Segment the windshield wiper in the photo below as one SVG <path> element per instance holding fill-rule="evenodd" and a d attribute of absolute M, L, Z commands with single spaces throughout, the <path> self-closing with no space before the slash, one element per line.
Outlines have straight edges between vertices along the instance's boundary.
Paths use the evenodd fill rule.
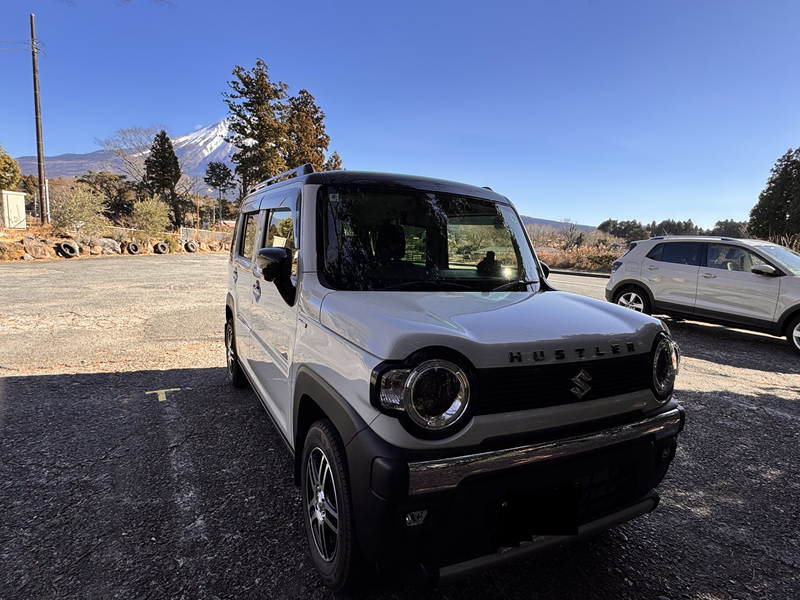
<path fill-rule="evenodd" d="M 432 287 L 437 288 L 437 290 L 446 289 L 458 291 L 462 289 L 471 290 L 469 286 L 451 282 L 431 280 L 416 280 L 379 288 L 375 291 L 400 290 L 412 290 L 417 289 L 420 291 L 430 291 L 429 288 Z"/>
<path fill-rule="evenodd" d="M 539 282 L 538 280 L 534 280 L 526 281 L 521 280 L 517 281 L 513 281 L 499 286 L 490 291 L 501 291 L 505 290 L 510 289 L 516 286 L 525 286 L 533 284 L 538 284 Z"/>

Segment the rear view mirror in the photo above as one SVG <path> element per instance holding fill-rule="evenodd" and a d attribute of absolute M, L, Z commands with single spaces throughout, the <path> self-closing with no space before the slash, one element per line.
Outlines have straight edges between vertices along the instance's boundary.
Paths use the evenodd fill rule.
<path fill-rule="evenodd" d="M 290 279 L 292 258 L 291 257 L 291 250 L 280 247 L 267 247 L 259 250 L 256 257 L 256 266 L 265 280 L 278 282 Z"/>
<path fill-rule="evenodd" d="M 751 267 L 751 272 L 756 274 L 770 276 L 774 276 L 777 274 L 777 270 L 773 267 L 769 265 L 762 264 L 758 264 Z"/>
<path fill-rule="evenodd" d="M 550 267 L 545 263 L 541 261 L 540 262 L 545 279 L 549 278 L 550 271 Z"/>

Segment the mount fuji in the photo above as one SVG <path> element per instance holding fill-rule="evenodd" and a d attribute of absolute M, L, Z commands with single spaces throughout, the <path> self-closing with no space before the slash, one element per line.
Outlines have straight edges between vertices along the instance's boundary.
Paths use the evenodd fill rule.
<path fill-rule="evenodd" d="M 232 156 L 237 148 L 225 140 L 228 134 L 228 119 L 223 120 L 185 135 L 171 139 L 176 154 L 182 166 L 184 174 L 201 178 L 205 173 L 208 163 L 213 161 L 226 163 L 233 170 Z M 115 157 L 105 149 L 83 154 L 64 154 L 45 158 L 47 178 L 75 177 L 90 171 L 109 171 L 121 173 Z M 16 159 L 23 175 L 38 175 L 37 158 L 33 156 L 24 156 Z"/>

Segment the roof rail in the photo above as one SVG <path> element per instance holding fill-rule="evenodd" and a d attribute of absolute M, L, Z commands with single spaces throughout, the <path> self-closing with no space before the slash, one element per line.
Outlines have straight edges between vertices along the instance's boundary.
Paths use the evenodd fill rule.
<path fill-rule="evenodd" d="M 302 175 L 310 174 L 314 172 L 314 166 L 310 163 L 303 164 L 304 165 L 280 174 L 254 185 L 248 193 L 251 193 L 277 182 L 276 180 L 281 179 L 289 175 L 294 174 L 298 177 Z"/>

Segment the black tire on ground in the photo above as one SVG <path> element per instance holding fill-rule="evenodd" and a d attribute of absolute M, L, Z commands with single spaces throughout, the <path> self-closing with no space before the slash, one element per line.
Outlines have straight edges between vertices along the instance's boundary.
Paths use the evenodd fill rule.
<path fill-rule="evenodd" d="M 185 251 L 189 253 L 193 253 L 197 252 L 198 248 L 198 246 L 196 242 L 191 240 L 185 243 L 184 247 Z"/>
<path fill-rule="evenodd" d="M 325 585 L 335 592 L 341 591 L 351 586 L 357 578 L 362 560 L 359 553 L 354 527 L 348 468 L 344 446 L 338 433 L 331 421 L 325 419 L 314 422 L 306 437 L 301 461 L 301 482 L 303 515 L 312 561 Z"/>
<path fill-rule="evenodd" d="M 787 340 L 790 346 L 795 353 L 800 354 L 800 315 L 799 315 L 792 319 L 787 328 L 786 333 Z"/>
<path fill-rule="evenodd" d="M 77 246 L 72 242 L 61 242 L 58 247 L 61 254 L 66 258 L 72 258 L 78 255 L 79 251 Z"/>
<path fill-rule="evenodd" d="M 137 242 L 130 242 L 127 246 L 127 252 L 131 255 L 138 255 L 140 252 L 140 248 Z"/>
<path fill-rule="evenodd" d="M 169 247 L 167 243 L 162 241 L 157 243 L 156 243 L 153 248 L 155 253 L 160 254 L 164 254 L 169 253 Z"/>
<path fill-rule="evenodd" d="M 248 381 L 240 365 L 236 350 L 233 321 L 231 317 L 227 319 L 225 327 L 225 340 L 227 371 L 228 379 L 232 386 L 239 388 L 243 388 L 248 386 Z"/>
<path fill-rule="evenodd" d="M 641 288 L 634 286 L 619 289 L 614 295 L 613 302 L 621 306 L 649 315 L 651 314 L 651 307 L 648 295 Z"/>

